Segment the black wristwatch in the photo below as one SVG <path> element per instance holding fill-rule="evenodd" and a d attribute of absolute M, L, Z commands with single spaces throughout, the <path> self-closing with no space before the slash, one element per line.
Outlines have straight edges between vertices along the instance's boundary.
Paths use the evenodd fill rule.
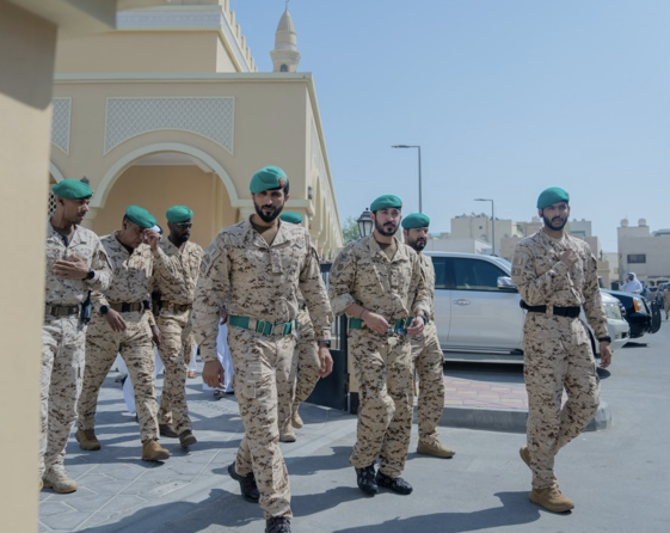
<path fill-rule="evenodd" d="M 93 269 L 89 269 L 89 270 L 85 278 L 84 279 L 88 281 L 92 280 L 95 276 L 95 272 Z"/>
<path fill-rule="evenodd" d="M 109 310 L 109 307 L 105 305 L 102 305 L 100 308 L 100 315 L 102 316 L 106 315 Z"/>
<path fill-rule="evenodd" d="M 331 346 L 331 341 L 329 340 L 319 340 L 318 343 L 319 347 L 323 346 L 329 348 L 330 350 Z"/>
<path fill-rule="evenodd" d="M 610 336 L 606 336 L 604 337 L 598 338 L 598 341 L 601 342 L 607 342 L 607 343 L 611 344 L 611 338 Z"/>

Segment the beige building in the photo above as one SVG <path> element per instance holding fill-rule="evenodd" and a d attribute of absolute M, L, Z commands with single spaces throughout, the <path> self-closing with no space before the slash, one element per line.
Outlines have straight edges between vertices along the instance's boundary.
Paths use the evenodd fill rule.
<path fill-rule="evenodd" d="M 628 272 L 635 272 L 639 280 L 653 287 L 660 283 L 670 281 L 670 229 L 664 229 L 652 232 L 644 219 L 639 219 L 637 226 L 630 226 L 627 219 L 623 219 L 617 229 L 618 239 L 618 259 L 619 281 L 623 281 Z"/>
<path fill-rule="evenodd" d="M 126 206 L 137 203 L 151 211 L 165 228 L 165 209 L 174 204 L 187 204 L 195 213 L 192 239 L 206 247 L 220 228 L 242 221 L 254 211 L 248 187 L 253 172 L 270 163 L 282 167 L 289 175 L 290 197 L 287 208 L 300 212 L 323 257 L 332 258 L 343 245 L 336 203 L 313 80 L 309 73 L 296 73 L 300 56 L 296 44 L 296 32 L 288 9 L 282 15 L 275 34 L 274 73 L 259 73 L 227 0 L 186 0 L 165 6 L 118 12 L 115 30 L 61 42 L 56 55 L 50 181 L 87 176 L 95 192 L 85 224 L 101 235 L 117 230 Z"/>

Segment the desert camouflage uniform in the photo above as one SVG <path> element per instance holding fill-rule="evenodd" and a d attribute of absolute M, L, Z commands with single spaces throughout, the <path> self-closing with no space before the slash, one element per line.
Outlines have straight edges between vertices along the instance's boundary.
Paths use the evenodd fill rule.
<path fill-rule="evenodd" d="M 81 391 L 85 349 L 85 327 L 80 321 L 79 313 L 68 316 L 53 316 L 47 313 L 49 306 L 77 306 L 86 300 L 90 290 L 104 290 L 109 286 L 111 279 L 111 266 L 97 235 L 90 230 L 77 226 L 69 243 L 47 223 L 45 311 L 42 335 L 41 409 L 41 432 L 38 470 L 40 478 L 48 471 L 63 471 L 66 444 L 76 417 L 76 404 Z M 52 270 L 57 259 L 67 259 L 73 254 L 84 260 L 96 273 L 92 280 L 67 280 L 57 277 Z"/>
<path fill-rule="evenodd" d="M 93 292 L 94 306 L 93 315 L 86 338 L 86 360 L 83 389 L 78 406 L 79 415 L 78 426 L 81 430 L 94 430 L 99 391 L 118 353 L 120 353 L 127 367 L 133 386 L 142 442 L 158 440 L 157 405 L 153 378 L 154 358 L 150 325 L 154 323 L 152 314 L 143 309 L 120 313 L 128 328 L 121 332 L 114 332 L 100 312 L 100 307 L 123 303 L 140 304 L 149 301 L 151 279 L 154 266 L 154 258 L 148 245 L 142 244 L 131 253 L 118 241 L 114 233 L 101 239 L 113 267 L 114 279 L 110 287 L 102 293 Z"/>
<path fill-rule="evenodd" d="M 318 355 L 318 346 L 315 336 L 313 326 L 306 307 L 303 301 L 296 320 L 298 336 L 287 383 L 285 385 L 278 376 L 278 414 L 280 435 L 293 433 L 291 421 L 293 411 L 298 405 L 309 397 L 319 379 L 318 371 L 320 367 L 320 361 Z"/>
<path fill-rule="evenodd" d="M 357 468 L 369 467 L 380 456 L 380 472 L 392 478 L 399 477 L 403 471 L 410 439 L 413 399 L 410 343 L 406 336 L 378 334 L 364 327 L 363 329 L 349 329 L 349 347 L 360 388 L 360 405 L 358 413 L 357 441 L 350 457 L 351 464 Z M 350 305 L 356 303 L 370 312 L 380 314 L 392 325 L 397 321 L 413 317 L 421 309 L 427 314 L 430 309 L 430 295 L 415 251 L 395 239 L 397 250 L 391 261 L 373 238 L 369 236 L 349 245 L 337 256 L 331 268 L 329 293 L 334 313 L 341 314 Z"/>
<path fill-rule="evenodd" d="M 161 344 L 159 348 L 159 354 L 165 366 L 165 375 L 158 416 L 159 424 L 168 424 L 179 434 L 186 430 L 192 430 L 192 425 L 188 413 L 185 390 L 186 372 L 185 351 L 190 349 L 191 327 L 190 321 L 191 309 L 203 254 L 202 247 L 192 242 L 186 242 L 180 247 L 175 246 L 167 237 L 161 241 L 154 255 L 162 255 L 162 261 L 156 261 L 154 271 L 152 288 L 161 294 L 161 309 L 156 321 L 161 334 Z"/>
<path fill-rule="evenodd" d="M 429 257 L 423 254 L 418 254 L 422 271 L 428 288 L 430 292 L 430 311 L 425 314 L 429 320 L 421 334 L 410 339 L 412 350 L 412 360 L 419 379 L 418 418 L 419 440 L 428 444 L 434 444 L 438 439 L 437 425 L 443 413 L 444 407 L 444 392 L 443 355 L 440 345 L 434 320 L 434 303 L 435 273 L 432 261 Z"/>
<path fill-rule="evenodd" d="M 553 239 L 541 230 L 519 243 L 514 254 L 512 276 L 525 303 L 530 306 L 547 305 L 547 313 L 527 312 L 524 328 L 524 372 L 529 404 L 527 431 L 527 442 L 533 474 L 533 488 L 537 490 L 549 488 L 555 483 L 553 469 L 555 454 L 582 431 L 596 412 L 599 404 L 599 384 L 588 332 L 581 319 L 552 315 L 552 307 L 583 307 L 588 321 L 598 338 L 607 336 L 607 324 L 598 284 L 596 262 L 587 243 L 566 234 L 560 239 Z M 567 248 L 573 249 L 579 256 L 578 262 L 569 268 L 558 258 Z M 568 396 L 566 404 L 561 408 L 562 395 L 565 388 Z"/>
<path fill-rule="evenodd" d="M 329 340 L 332 317 L 326 292 L 320 274 L 319 258 L 308 234 L 302 226 L 280 223 L 278 231 L 270 246 L 248 221 L 221 230 L 207 250 L 203 261 L 193 309 L 193 327 L 204 362 L 217 360 L 216 341 L 219 328 L 219 310 L 224 303 L 230 316 L 239 316 L 279 324 L 294 321 L 298 314 L 298 293 L 303 295 L 314 323 L 318 340 Z M 228 329 L 228 342 L 235 370 L 234 387 L 246 433 L 237 454 L 235 471 L 243 477 L 253 471 L 260 494 L 260 504 L 266 517 L 291 517 L 289 480 L 285 464 L 278 444 L 277 375 L 289 375 L 295 344 L 295 332 L 285 335 L 263 335 L 254 331 L 230 325 Z"/>

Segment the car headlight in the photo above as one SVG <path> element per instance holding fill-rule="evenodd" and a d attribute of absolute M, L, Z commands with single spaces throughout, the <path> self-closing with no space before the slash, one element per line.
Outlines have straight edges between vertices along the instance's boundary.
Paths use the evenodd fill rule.
<path fill-rule="evenodd" d="M 603 304 L 604 310 L 607 318 L 612 319 L 621 320 L 622 318 L 621 310 L 619 304 L 614 302 L 608 302 Z"/>
<path fill-rule="evenodd" d="M 633 302 L 634 310 L 635 312 L 639 312 L 644 308 L 643 305 L 642 301 L 638 298 L 633 298 Z"/>

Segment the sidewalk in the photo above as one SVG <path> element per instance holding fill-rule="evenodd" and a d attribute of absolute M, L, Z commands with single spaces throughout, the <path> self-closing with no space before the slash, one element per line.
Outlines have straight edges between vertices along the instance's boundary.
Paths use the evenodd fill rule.
<path fill-rule="evenodd" d="M 64 496 L 45 489 L 40 495 L 40 531 L 62 533 L 82 531 L 90 533 L 167 533 L 262 532 L 264 525 L 259 507 L 240 498 L 238 483 L 229 478 L 226 469 L 233 460 L 243 432 L 234 395 L 226 395 L 216 401 L 211 392 L 201 392 L 201 377 L 187 380 L 187 395 L 198 444 L 189 452 L 182 451 L 176 439 L 161 438 L 161 443 L 171 451 L 172 457 L 164 463 L 142 463 L 138 427 L 133 417 L 126 412 L 120 384 L 114 382 L 115 373 L 110 373 L 101 391 L 96 431 L 103 449 L 96 452 L 83 452 L 72 436 L 67 448 L 66 467 L 79 484 L 79 491 Z M 395 505 L 409 506 L 406 513 L 422 515 L 422 497 L 407 500 L 392 494 L 381 494 L 374 498 L 374 505 L 358 491 L 348 456 L 356 434 L 356 418 L 347 413 L 305 404 L 300 409 L 306 426 L 299 430 L 297 443 L 280 444 L 291 476 L 294 514 L 299 518 L 294 521 L 294 533 L 334 532 L 347 520 L 336 508 L 346 505 L 347 513 L 359 513 L 380 525 Z M 506 455 L 491 458 L 502 470 L 511 467 L 524 475 L 521 491 L 513 499 L 523 512 L 513 520 L 533 519 L 538 511 L 527 507 L 525 497 L 529 472 L 516 456 L 516 450 L 523 441 L 527 403 L 523 384 L 446 377 L 445 411 L 440 425 L 514 432 L 497 434 L 495 445 L 501 440 L 507 440 Z M 435 491 L 443 491 L 442 478 L 433 471 L 437 467 L 458 476 L 450 466 L 458 463 L 416 455 L 416 428 L 414 424 L 406 476 L 415 486 L 415 494 L 426 492 L 426 501 L 435 501 Z M 473 451 L 471 431 L 443 428 L 444 442 L 456 449 L 462 462 L 461 450 Z M 461 496 L 467 506 L 467 492 Z M 418 485 L 417 480 L 432 480 Z M 511 497 L 505 493 L 500 499 Z"/>

